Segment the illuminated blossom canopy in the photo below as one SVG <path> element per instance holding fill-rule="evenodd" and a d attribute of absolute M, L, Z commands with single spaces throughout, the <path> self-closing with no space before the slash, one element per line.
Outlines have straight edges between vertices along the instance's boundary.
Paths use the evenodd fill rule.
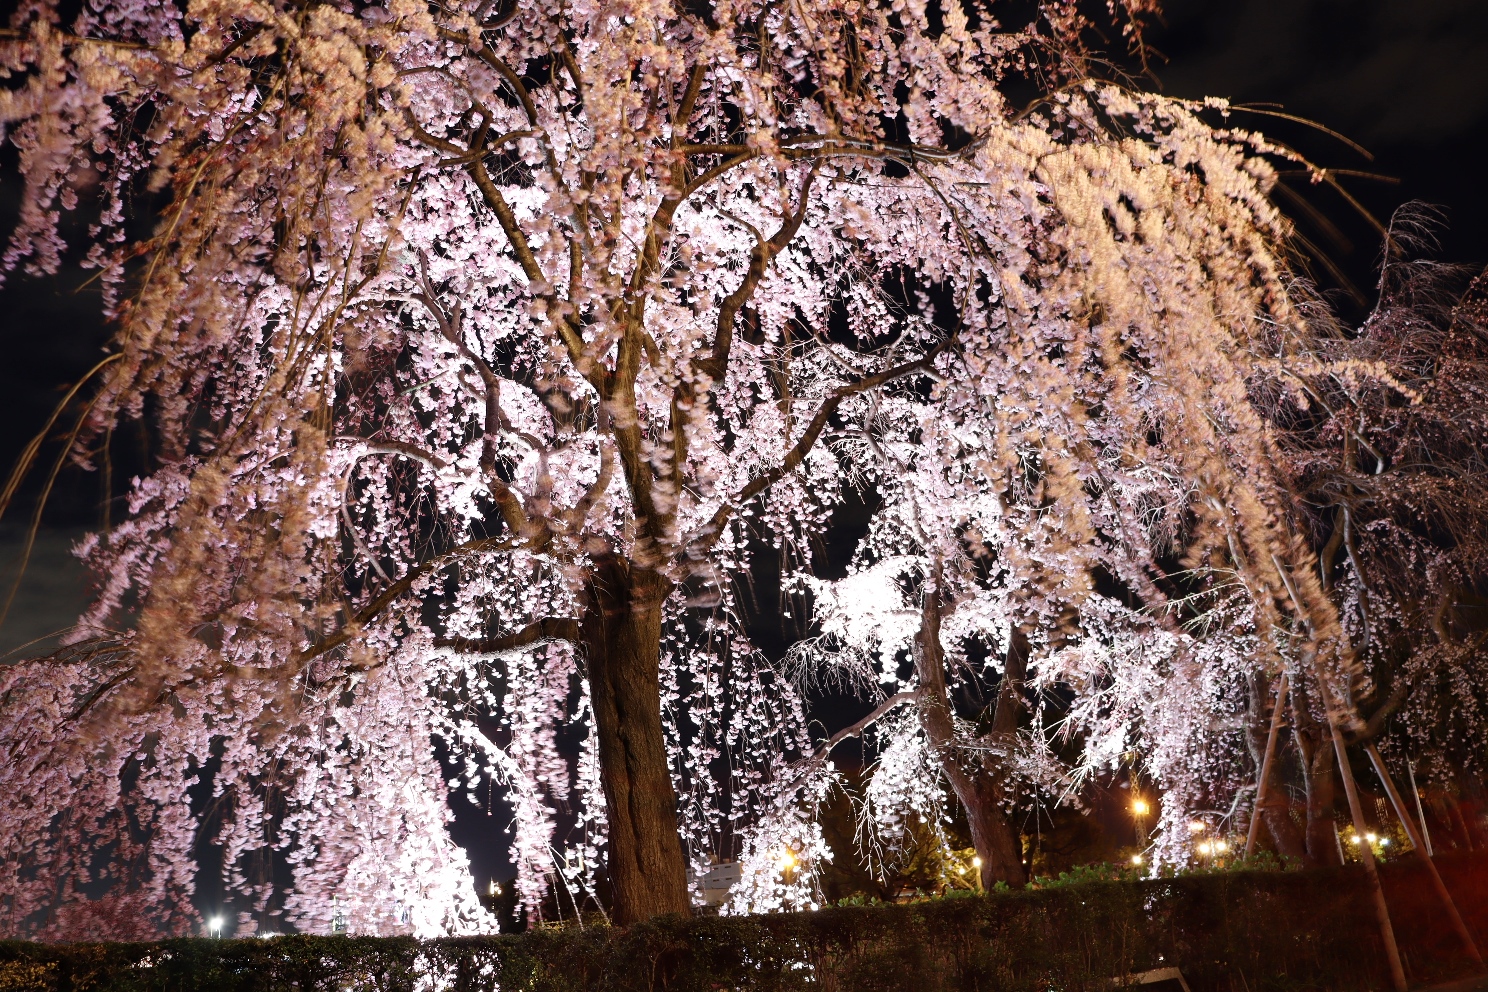
<path fill-rule="evenodd" d="M 519 897 L 534 912 L 550 890 L 577 907 L 603 890 L 618 922 L 689 908 L 688 869 L 743 851 L 755 909 L 798 899 L 760 874 L 823 781 L 797 689 L 743 635 L 738 581 L 764 546 L 803 555 L 848 487 L 903 469 L 863 569 L 896 553 L 940 569 L 990 644 L 1034 613 L 1076 604 L 1083 634 L 1034 637 L 1116 748 L 1128 715 L 1159 696 L 1170 705 L 1146 716 L 1160 771 L 1178 795 L 1198 772 L 1177 759 L 1216 665 L 1274 669 L 1304 649 L 1345 664 L 1337 614 L 1289 520 L 1264 419 L 1250 401 L 1256 369 L 1314 351 L 1282 254 L 1286 227 L 1267 199 L 1274 148 L 1207 122 L 1226 110 L 1080 82 L 1086 24 L 1072 2 L 1048 2 L 1025 27 L 1000 25 L 990 4 L 807 0 L 795 2 L 310 2 L 113 0 L 62 26 L 50 3 L 25 4 L 2 47 L 11 78 L 0 113 L 28 184 L 6 269 L 56 270 L 59 214 L 94 200 L 88 259 L 99 268 L 117 331 L 72 438 L 86 462 L 124 419 L 146 418 L 161 450 L 158 467 L 132 485 L 128 518 L 83 546 L 101 589 L 66 651 L 3 672 L 4 789 L 18 800 L 0 825 L 0 925 L 10 932 L 130 936 L 189 930 L 199 829 L 220 849 L 242 932 L 273 924 L 324 931 L 337 911 L 359 932 L 466 932 L 490 926 L 447 829 L 450 797 L 494 779 L 513 804 Z M 1143 572 L 1158 541 L 1229 560 L 1232 640 L 1201 640 L 1096 592 L 1097 563 L 1151 606 L 1163 600 Z M 1043 576 L 1013 610 L 1014 583 L 964 566 L 969 524 L 1009 577 Z M 127 204 L 157 194 L 165 202 L 152 239 L 125 243 Z M 1010 76 L 1049 88 L 1032 108 L 1012 107 L 1001 87 Z M 578 826 L 559 837 L 556 806 L 576 811 Z M 1113 10 L 1128 29 L 1145 8 Z"/>

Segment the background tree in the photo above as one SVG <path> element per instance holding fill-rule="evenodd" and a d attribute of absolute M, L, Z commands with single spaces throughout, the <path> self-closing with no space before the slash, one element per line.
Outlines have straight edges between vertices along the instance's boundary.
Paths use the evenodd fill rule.
<path fill-rule="evenodd" d="M 944 711 L 943 681 L 978 677 L 937 660 L 959 654 L 958 638 L 970 634 L 1010 661 L 1003 686 L 1024 679 L 1073 699 L 1060 727 L 1084 740 L 1077 776 L 1114 768 L 1136 754 L 1165 791 L 1160 851 L 1174 861 L 1191 857 L 1189 821 L 1197 812 L 1229 806 L 1250 775 L 1241 736 L 1246 682 L 1288 666 L 1345 686 L 1358 672 L 1334 606 L 1315 579 L 1292 499 L 1288 462 L 1276 451 L 1262 391 L 1297 369 L 1379 378 L 1383 370 L 1340 357 L 1320 361 L 1316 348 L 1331 327 L 1302 287 L 1277 285 L 1250 295 L 1284 270 L 1274 254 L 1265 273 L 1225 269 L 1263 257 L 1229 243 L 1231 201 L 1209 199 L 1190 171 L 1169 171 L 1172 134 L 1157 128 L 1150 159 L 1137 169 L 1131 144 L 1119 165 L 1082 170 L 1108 149 L 1092 141 L 1043 160 L 1058 221 L 1023 242 L 1032 257 L 1050 260 L 993 336 L 967 335 L 956 350 L 968 373 L 940 382 L 930 399 L 891 389 L 844 443 L 885 501 L 850 577 L 833 584 L 805 581 L 818 599 L 820 637 L 799 652 L 830 677 L 868 689 L 883 706 L 916 699 L 931 713 Z M 934 749 L 958 762 L 985 765 L 986 741 L 970 730 L 942 734 Z M 958 783 L 956 768 L 946 771 L 964 805 L 983 804 L 974 791 L 998 789 L 999 774 L 984 766 Z M 1186 272 L 1202 268 L 1169 303 L 1151 305 L 1167 272 Z M 906 804 L 925 804 L 920 776 L 884 765 L 885 780 L 904 782 Z M 897 737 L 883 745 L 885 758 L 936 766 Z M 919 677 L 901 685 L 896 670 L 913 642 Z M 953 634 L 928 632 L 980 597 Z M 940 577 L 914 607 L 913 582 L 940 571 Z M 1355 713 L 1336 691 L 1333 718 L 1352 723 Z M 1007 863 L 988 847 L 983 862 L 999 874 Z M 1256 212 L 1275 221 L 1278 246 L 1287 229 L 1262 205 Z M 894 719 L 898 732 L 934 731 Z"/>
<path fill-rule="evenodd" d="M 1263 395 L 1276 422 L 1299 513 L 1317 555 L 1321 584 L 1337 603 L 1363 676 L 1354 688 L 1363 720 L 1350 737 L 1361 744 L 1378 739 L 1389 757 L 1422 763 L 1426 774 L 1455 790 L 1479 776 L 1476 743 L 1483 719 L 1483 691 L 1474 660 L 1483 638 L 1477 605 L 1482 583 L 1484 515 L 1480 495 L 1484 466 L 1485 325 L 1482 283 L 1469 269 L 1433 261 L 1434 235 L 1440 220 L 1430 208 L 1411 203 L 1396 213 L 1385 235 L 1375 307 L 1358 328 L 1333 328 L 1318 341 L 1314 368 L 1303 365 Z M 1320 750 L 1316 699 L 1294 689 L 1290 709 L 1307 813 L 1305 852 L 1293 836 L 1279 789 L 1266 822 L 1278 849 L 1329 864 L 1338 858 L 1332 826 L 1334 761 L 1327 748 Z"/>

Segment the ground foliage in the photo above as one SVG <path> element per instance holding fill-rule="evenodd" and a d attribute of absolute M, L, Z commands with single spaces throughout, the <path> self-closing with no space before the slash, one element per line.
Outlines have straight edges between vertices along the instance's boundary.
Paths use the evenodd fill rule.
<path fill-rule="evenodd" d="M 1087 880 L 1088 874 L 1045 883 L 1045 888 L 895 905 L 840 907 L 809 913 L 737 917 L 661 918 L 629 928 L 544 928 L 518 935 L 434 939 L 297 936 L 250 940 L 50 945 L 14 942 L 0 943 L 0 988 L 7 992 L 109 990 L 444 989 L 614 990 L 795 989 L 1068 989 L 1111 988 L 1112 977 L 1177 964 L 1193 989 L 1364 989 L 1383 982 L 1383 961 L 1357 867 L 1316 872 L 1220 871 L 1143 881 Z M 1402 861 L 1385 867 L 1385 881 L 1413 983 L 1455 978 L 1463 969 L 1455 948 L 1433 926 L 1436 910 L 1417 864 Z M 1488 860 L 1480 856 L 1441 858 L 1443 873 L 1477 927 L 1488 925 L 1488 901 L 1463 898 L 1486 889 Z"/>

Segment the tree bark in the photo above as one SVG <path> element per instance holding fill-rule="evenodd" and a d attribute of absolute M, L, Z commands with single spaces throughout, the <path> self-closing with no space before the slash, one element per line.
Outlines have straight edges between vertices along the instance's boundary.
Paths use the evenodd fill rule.
<path fill-rule="evenodd" d="M 1294 682 L 1292 694 L 1293 733 L 1303 774 L 1306 797 L 1306 816 L 1304 864 L 1309 867 L 1334 866 L 1341 864 L 1334 813 L 1336 798 L 1336 767 L 1330 733 L 1312 716 L 1304 690 Z"/>
<path fill-rule="evenodd" d="M 1001 771 L 992 761 L 964 754 L 956 745 L 954 719 L 947 690 L 944 657 L 940 642 L 941 610 L 938 567 L 924 586 L 921 625 L 916 637 L 914 656 L 919 687 L 918 709 L 921 725 L 959 802 L 965 809 L 974 847 L 982 862 L 980 872 L 982 888 L 990 889 L 1000 881 L 1016 887 L 1026 883 L 1019 833 L 1007 811 Z M 1012 650 L 1003 679 L 993 723 L 992 740 L 1010 740 L 1016 731 L 1018 702 L 1015 686 L 1026 677 L 1026 654 Z"/>
<path fill-rule="evenodd" d="M 624 926 L 667 913 L 689 913 L 691 909 L 672 782 L 661 717 L 659 671 L 662 604 L 670 588 L 668 581 L 654 571 L 638 568 L 616 555 L 597 559 L 588 585 L 580 627 L 594 712 L 609 828 L 609 874 L 613 892 L 613 919 Z"/>

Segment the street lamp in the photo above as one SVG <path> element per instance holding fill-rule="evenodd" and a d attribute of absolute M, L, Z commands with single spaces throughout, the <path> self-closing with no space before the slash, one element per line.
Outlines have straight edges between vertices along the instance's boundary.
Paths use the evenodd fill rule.
<path fill-rule="evenodd" d="M 221 932 L 224 921 L 220 915 L 215 915 L 208 920 L 209 933 L 212 938 L 217 939 L 221 938 Z"/>
<path fill-rule="evenodd" d="M 1149 803 L 1141 797 L 1134 797 L 1130 808 L 1136 822 L 1137 831 L 1139 844 L 1145 844 L 1148 838 L 1145 823 L 1146 818 L 1151 809 Z"/>

